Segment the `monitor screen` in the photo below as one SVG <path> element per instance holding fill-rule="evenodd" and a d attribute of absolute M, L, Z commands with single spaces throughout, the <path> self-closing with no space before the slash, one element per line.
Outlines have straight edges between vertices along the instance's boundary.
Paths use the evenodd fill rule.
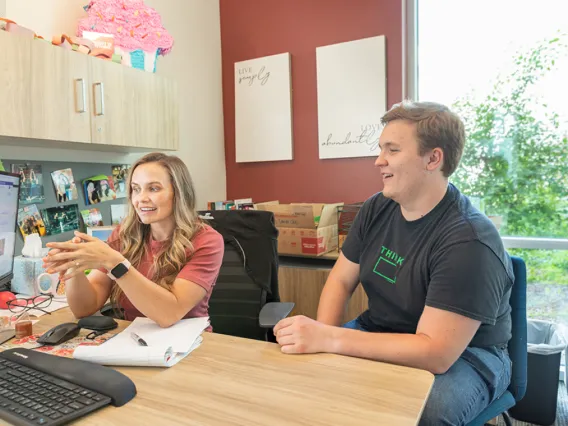
<path fill-rule="evenodd" d="M 4 172 L 0 172 L 0 287 L 9 282 L 12 278 L 16 238 L 16 223 L 18 207 L 19 191 L 20 179 L 19 175 L 15 175 Z"/>

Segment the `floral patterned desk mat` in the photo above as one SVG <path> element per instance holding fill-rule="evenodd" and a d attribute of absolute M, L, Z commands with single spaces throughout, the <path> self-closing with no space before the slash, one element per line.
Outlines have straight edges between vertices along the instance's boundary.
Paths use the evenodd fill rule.
<path fill-rule="evenodd" d="M 116 335 L 116 333 L 106 333 L 98 336 L 91 340 L 86 338 L 86 336 L 93 332 L 90 330 L 82 329 L 77 336 L 59 345 L 53 346 L 42 346 L 37 343 L 37 339 L 43 334 L 35 334 L 19 339 L 12 339 L 0 345 L 0 351 L 16 348 L 34 349 L 46 353 L 69 358 L 73 358 L 73 351 L 79 346 L 96 346 L 100 345 Z"/>

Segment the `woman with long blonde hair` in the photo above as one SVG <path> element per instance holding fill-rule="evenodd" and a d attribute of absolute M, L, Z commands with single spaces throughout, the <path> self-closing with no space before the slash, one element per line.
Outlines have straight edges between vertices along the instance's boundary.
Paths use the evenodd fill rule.
<path fill-rule="evenodd" d="M 101 309 L 109 297 L 113 303 L 124 310 L 125 319 L 132 320 L 139 316 L 148 317 L 163 327 L 171 326 L 182 318 L 201 317 L 208 316 L 208 302 L 221 265 L 224 249 L 223 237 L 200 220 L 196 211 L 194 187 L 187 167 L 178 157 L 155 153 L 150 153 L 138 160 L 132 167 L 128 177 L 128 189 L 129 211 L 122 223 L 113 232 L 106 243 L 98 239 L 76 231 L 75 238 L 68 242 L 46 244 L 52 249 L 43 260 L 48 273 L 58 273 L 65 282 L 68 303 L 75 316 L 79 318 L 91 315 Z M 88 276 L 83 272 L 92 269 Z"/>

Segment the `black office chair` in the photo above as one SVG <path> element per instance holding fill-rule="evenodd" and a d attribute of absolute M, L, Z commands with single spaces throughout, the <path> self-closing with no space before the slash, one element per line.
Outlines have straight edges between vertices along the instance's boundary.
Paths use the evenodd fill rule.
<path fill-rule="evenodd" d="M 233 246 L 226 244 L 224 257 L 218 278 L 209 302 L 210 321 L 214 332 L 252 339 L 274 341 L 274 337 L 271 331 L 278 321 L 287 316 L 294 307 L 294 303 L 267 302 L 267 291 L 256 284 L 247 273 L 241 255 Z"/>
<path fill-rule="evenodd" d="M 278 231 L 274 224 L 273 212 L 257 211 L 240 211 L 212 211 L 200 212 L 202 218 L 223 236 L 225 243 L 224 257 L 218 278 L 209 302 L 210 319 L 214 332 L 252 339 L 275 341 L 271 330 L 277 322 L 286 317 L 294 307 L 294 303 L 280 301 L 278 290 L 278 262 L 277 243 Z"/>

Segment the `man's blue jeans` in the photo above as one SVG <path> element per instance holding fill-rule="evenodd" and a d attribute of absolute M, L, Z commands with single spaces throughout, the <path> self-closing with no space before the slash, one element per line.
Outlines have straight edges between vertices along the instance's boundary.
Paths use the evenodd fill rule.
<path fill-rule="evenodd" d="M 434 384 L 422 415 L 419 425 L 466 425 L 475 418 L 491 403 L 505 392 L 511 381 L 511 362 L 506 348 L 499 348 L 495 347 L 481 348 L 468 347 L 460 357 L 445 374 L 436 375 Z M 367 331 L 357 318 L 343 325 L 346 328 Z"/>

